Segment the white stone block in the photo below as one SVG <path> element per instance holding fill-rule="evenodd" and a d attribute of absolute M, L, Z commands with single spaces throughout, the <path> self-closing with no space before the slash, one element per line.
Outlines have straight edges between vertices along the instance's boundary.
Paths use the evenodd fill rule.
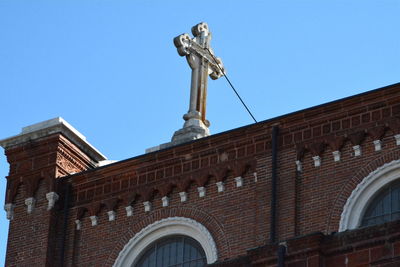
<path fill-rule="evenodd" d="M 221 181 L 216 183 L 217 187 L 217 191 L 219 192 L 223 192 L 225 189 L 225 187 L 224 182 Z"/>
<path fill-rule="evenodd" d="M 302 170 L 302 162 L 300 160 L 296 160 L 295 164 L 296 162 L 296 170 L 299 172 L 303 171 Z"/>
<path fill-rule="evenodd" d="M 334 161 L 337 162 L 341 160 L 341 152 L 339 151 L 334 151 L 332 152 L 334 159 Z"/>
<path fill-rule="evenodd" d="M 46 198 L 48 201 L 48 205 L 47 210 L 51 210 L 55 205 L 55 202 L 59 199 L 59 195 L 55 192 L 50 192 L 46 194 Z"/>
<path fill-rule="evenodd" d="M 110 211 L 107 212 L 107 213 L 109 221 L 114 221 L 116 217 L 116 212 L 112 210 Z"/>
<path fill-rule="evenodd" d="M 98 224 L 98 217 L 96 216 L 91 216 L 89 217 L 91 221 L 91 225 L 93 226 L 97 226 Z"/>
<path fill-rule="evenodd" d="M 204 197 L 206 192 L 206 191 L 205 187 L 199 187 L 197 188 L 199 195 L 199 197 Z"/>
<path fill-rule="evenodd" d="M 163 198 L 162 196 L 162 206 L 165 207 L 169 206 L 169 197 L 168 196 L 164 196 Z"/>
<path fill-rule="evenodd" d="M 240 187 L 243 186 L 243 178 L 240 176 L 236 177 L 234 179 L 236 183 L 236 187 Z"/>
<path fill-rule="evenodd" d="M 8 220 L 12 220 L 14 217 L 14 211 L 15 205 L 11 203 L 8 203 L 4 205 L 4 209 L 6 212 L 6 216 Z"/>
<path fill-rule="evenodd" d="M 354 154 L 355 157 L 360 156 L 361 156 L 362 152 L 361 147 L 360 145 L 355 145 L 357 146 L 353 146 Z"/>
<path fill-rule="evenodd" d="M 129 205 L 130 206 L 126 206 L 125 208 L 126 212 L 126 214 L 128 217 L 133 216 L 133 207 Z"/>
<path fill-rule="evenodd" d="M 398 145 L 399 147 L 400 143 L 400 134 L 395 135 L 394 137 L 396 141 L 396 145 Z"/>
<path fill-rule="evenodd" d="M 30 215 L 33 211 L 35 206 L 36 200 L 34 197 L 30 197 L 25 199 L 25 204 L 27 207 L 27 211 Z"/>
<path fill-rule="evenodd" d="M 381 140 L 374 140 L 373 142 L 375 149 L 375 151 L 380 151 L 382 149 L 382 145 L 380 144 L 382 144 Z"/>
<path fill-rule="evenodd" d="M 186 202 L 187 200 L 187 193 L 185 192 L 179 192 L 179 194 L 181 202 Z"/>
<path fill-rule="evenodd" d="M 321 160 L 320 156 L 313 156 L 312 159 L 313 157 L 314 165 L 315 167 L 319 167 L 321 164 Z"/>
<path fill-rule="evenodd" d="M 145 212 L 150 212 L 151 210 L 151 205 L 150 201 L 147 201 L 143 202 L 143 203 L 145 210 Z"/>
<path fill-rule="evenodd" d="M 76 221 L 75 219 L 76 229 L 77 230 L 81 230 L 82 225 L 81 221 L 77 219 Z"/>
<path fill-rule="evenodd" d="M 253 175 L 254 177 L 254 181 L 257 182 L 258 180 L 257 172 L 254 172 Z"/>

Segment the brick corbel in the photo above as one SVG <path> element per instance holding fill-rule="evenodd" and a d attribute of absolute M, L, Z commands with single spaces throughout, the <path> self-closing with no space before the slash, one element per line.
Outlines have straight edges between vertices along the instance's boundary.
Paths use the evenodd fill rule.
<path fill-rule="evenodd" d="M 301 162 L 304 157 L 304 155 L 306 151 L 306 146 L 304 144 L 300 143 L 299 143 L 295 145 L 296 156 L 296 160 L 295 162 L 296 166 L 296 170 L 299 172 L 303 171 L 302 170 L 302 162 Z"/>
<path fill-rule="evenodd" d="M 362 152 L 361 151 L 361 143 L 364 141 L 366 133 L 365 131 L 357 131 L 359 132 L 355 132 L 348 135 L 348 139 L 349 139 L 353 146 L 354 154 L 354 156 L 360 156 Z"/>
<path fill-rule="evenodd" d="M 250 167 L 248 163 L 244 161 L 235 161 L 233 164 L 232 172 L 234 177 L 243 177 L 245 173 L 249 170 Z"/>
<path fill-rule="evenodd" d="M 166 183 L 166 184 L 158 186 L 156 189 L 159 193 L 162 198 L 162 206 L 165 207 L 169 206 L 169 195 L 172 191 L 173 187 L 172 183 Z"/>
<path fill-rule="evenodd" d="M 312 154 L 313 162 L 314 160 L 314 165 L 315 167 L 319 167 L 321 164 L 321 157 L 325 149 L 325 144 L 323 141 L 319 141 L 317 142 L 311 143 L 307 145 L 307 146 L 309 150 Z"/>
<path fill-rule="evenodd" d="M 98 223 L 98 215 L 101 209 L 102 205 L 100 202 L 95 202 L 90 205 L 89 205 L 88 209 L 89 213 L 89 217 L 91 221 L 91 225 L 93 226 L 96 226 Z"/>
<path fill-rule="evenodd" d="M 77 210 L 75 222 L 76 226 L 76 230 L 81 230 L 82 226 L 82 219 L 86 212 L 88 212 L 87 208 L 83 207 L 79 207 Z"/>
<path fill-rule="evenodd" d="M 147 202 L 145 201 L 150 201 L 152 199 L 155 192 L 155 189 L 151 187 L 143 187 L 137 190 L 138 193 L 141 197 L 142 201 Z"/>
<path fill-rule="evenodd" d="M 13 203 L 17 194 L 18 190 L 19 187 L 22 183 L 20 179 L 15 179 L 15 178 L 13 179 L 8 179 L 6 195 L 6 203 Z"/>
<path fill-rule="evenodd" d="M 334 159 L 334 161 L 340 161 L 341 154 L 341 150 L 344 145 L 345 141 L 345 137 L 343 136 L 329 136 L 325 138 L 325 141 L 328 145 L 331 148 Z"/>
<path fill-rule="evenodd" d="M 133 205 L 132 207 L 133 202 L 137 199 L 138 195 L 137 192 L 133 191 L 135 192 L 130 192 L 123 195 L 122 198 L 122 205 L 124 205 L 126 212 L 126 214 L 128 217 L 133 216 Z"/>
<path fill-rule="evenodd" d="M 344 145 L 345 141 L 345 137 L 343 136 L 329 136 L 325 138 L 325 141 L 329 147 L 330 147 L 332 151 L 340 151 Z"/>
<path fill-rule="evenodd" d="M 297 143 L 295 147 L 296 153 L 296 160 L 300 161 L 302 160 L 307 149 L 305 145 L 301 143 L 301 145 L 299 142 L 298 145 Z"/>
<path fill-rule="evenodd" d="M 388 128 L 396 135 L 400 134 L 400 118 L 398 117 L 394 117 L 390 119 L 389 119 L 386 125 L 387 125 Z"/>
<path fill-rule="evenodd" d="M 23 182 L 25 185 L 25 198 L 29 198 L 33 197 L 38 189 L 39 183 L 43 178 L 43 177 L 36 175 L 34 176 L 27 176 L 23 178 Z"/>
<path fill-rule="evenodd" d="M 152 206 L 150 201 L 151 201 L 155 193 L 155 189 L 154 188 L 144 187 L 138 190 L 138 194 L 140 195 L 144 206 L 145 212 L 147 212 L 151 211 Z"/>
<path fill-rule="evenodd" d="M 175 181 L 177 187 L 179 192 L 186 192 L 190 185 L 192 180 L 192 177 L 189 175 L 185 175 L 187 176 L 183 176 L 179 179 Z"/>
<path fill-rule="evenodd" d="M 116 198 L 113 198 L 103 201 L 103 204 L 106 206 L 107 210 L 107 214 L 109 218 L 109 221 L 111 221 L 115 220 L 116 215 L 116 211 L 115 211 L 117 207 L 119 202 L 120 202 L 120 199 Z"/>
<path fill-rule="evenodd" d="M 365 138 L 365 134 L 366 134 L 364 130 L 362 131 L 355 132 L 347 135 L 348 138 L 352 144 L 354 146 L 361 145 Z"/>
<path fill-rule="evenodd" d="M 175 183 L 178 189 L 181 202 L 183 202 L 187 201 L 187 192 L 186 192 L 189 187 L 191 183 L 191 176 L 182 176 L 180 179 L 175 181 Z"/>
<path fill-rule="evenodd" d="M 209 180 L 210 176 L 211 176 L 208 170 L 200 172 L 199 172 L 197 176 L 192 178 L 198 187 L 204 187 Z"/>
<path fill-rule="evenodd" d="M 157 190 L 162 198 L 163 197 L 167 196 L 172 192 L 173 188 L 173 184 L 171 183 L 168 183 L 160 185 L 156 188 L 156 192 Z"/>
<path fill-rule="evenodd" d="M 209 173 L 210 176 L 214 176 L 217 182 L 224 182 L 229 174 L 231 170 L 231 167 L 227 164 L 220 164 L 218 165 L 217 165 L 212 168 L 211 169 Z"/>
<path fill-rule="evenodd" d="M 384 126 L 378 126 L 367 130 L 367 133 L 371 136 L 372 140 L 381 140 L 385 133 L 386 129 L 386 127 Z"/>

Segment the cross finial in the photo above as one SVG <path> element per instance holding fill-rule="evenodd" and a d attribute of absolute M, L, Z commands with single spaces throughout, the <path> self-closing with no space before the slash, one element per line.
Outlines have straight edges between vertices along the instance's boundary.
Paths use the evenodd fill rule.
<path fill-rule="evenodd" d="M 189 111 L 183 116 L 185 122 L 184 127 L 175 133 L 171 141 L 179 141 L 184 142 L 200 138 L 209 135 L 209 123 L 206 116 L 207 81 L 209 76 L 214 80 L 224 75 L 224 68 L 221 59 L 213 56 L 213 51 L 210 47 L 211 35 L 207 23 L 202 22 L 192 27 L 192 33 L 194 37 L 192 38 L 187 34 L 180 35 L 174 38 L 174 43 L 180 56 L 186 56 L 188 63 L 192 70 L 191 79 L 191 85 Z"/>

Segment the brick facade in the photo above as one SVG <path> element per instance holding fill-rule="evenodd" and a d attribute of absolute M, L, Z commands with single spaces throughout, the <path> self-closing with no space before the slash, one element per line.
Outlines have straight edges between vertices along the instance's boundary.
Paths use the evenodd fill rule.
<path fill-rule="evenodd" d="M 112 266 L 122 249 L 135 234 L 148 225 L 168 217 L 186 217 L 201 223 L 211 234 L 217 246 L 218 261 L 214 266 L 276 266 L 278 244 L 270 244 L 272 126 L 279 127 L 277 169 L 277 224 L 276 234 L 278 243 L 286 242 L 285 263 L 289 266 L 356 266 L 356 263 L 374 266 L 398 266 L 400 256 L 399 223 L 395 222 L 336 234 L 344 205 L 351 194 L 364 177 L 384 164 L 400 159 L 400 150 L 395 138 L 400 132 L 400 83 L 390 86 L 218 134 L 192 142 L 99 167 L 96 159 L 71 139 L 59 132 L 6 147 L 6 154 L 10 166 L 5 203 L 15 204 L 14 217 L 10 224 L 6 266 L 60 266 L 60 260 L 67 266 Z M 48 192 L 56 192 L 59 197 L 54 208 L 48 210 Z M 26 199 L 32 197 L 37 201 L 31 214 L 27 213 Z M 129 206 L 133 208 L 133 216 L 127 216 L 126 210 Z M 186 192 L 187 200 L 182 202 L 180 192 Z M 205 195 L 200 197 L 199 188 L 205 188 Z M 150 204 L 150 210 L 146 212 L 144 203 Z M 340 160 L 334 161 L 334 155 L 340 156 Z M 242 178 L 243 185 L 238 182 L 238 177 Z M 379 143 L 381 150 L 375 147 Z"/>

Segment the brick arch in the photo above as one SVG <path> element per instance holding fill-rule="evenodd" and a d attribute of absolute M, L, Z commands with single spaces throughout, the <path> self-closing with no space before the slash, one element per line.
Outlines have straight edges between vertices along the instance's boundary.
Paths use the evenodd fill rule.
<path fill-rule="evenodd" d="M 114 248 L 109 255 L 104 266 L 112 266 L 120 253 L 128 242 L 139 232 L 147 226 L 157 221 L 171 217 L 182 217 L 191 219 L 203 225 L 211 234 L 216 244 L 219 260 L 224 255 L 230 254 L 230 246 L 229 242 L 226 238 L 223 225 L 214 217 L 204 211 L 194 207 L 186 207 L 182 208 L 174 208 L 167 211 L 162 209 L 152 212 L 144 218 L 132 224 L 123 237 L 115 244 Z"/>
<path fill-rule="evenodd" d="M 394 150 L 383 154 L 379 157 L 359 167 L 359 171 L 354 174 L 349 180 L 344 182 L 344 184 L 335 199 L 332 208 L 328 217 L 327 218 L 326 229 L 326 233 L 337 232 L 339 228 L 339 224 L 342 212 L 345 204 L 347 200 L 360 182 L 366 177 L 373 171 L 387 163 L 391 162 L 400 158 L 400 151 Z"/>

